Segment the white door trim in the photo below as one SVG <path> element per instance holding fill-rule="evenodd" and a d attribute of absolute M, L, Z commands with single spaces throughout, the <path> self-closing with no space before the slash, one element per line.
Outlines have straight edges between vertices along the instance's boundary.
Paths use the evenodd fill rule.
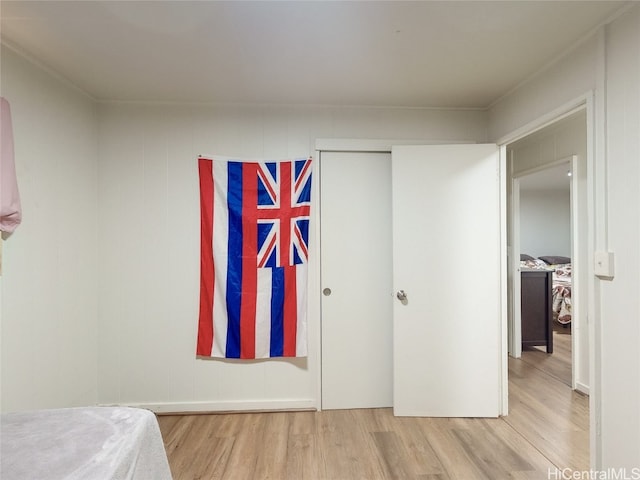
<path fill-rule="evenodd" d="M 522 353 L 521 314 L 521 289 L 520 264 L 519 254 L 521 249 L 520 234 L 520 177 L 513 177 L 511 185 L 511 230 L 512 246 L 510 267 L 511 279 L 511 294 L 512 304 L 510 330 L 511 334 L 509 338 L 511 342 L 509 349 L 513 358 L 520 358 Z M 513 157 L 511 160 L 511 171 L 513 171 Z"/>
<path fill-rule="evenodd" d="M 501 403 L 500 410 L 500 415 L 503 416 L 507 415 L 509 406 L 508 399 L 508 326 L 508 273 L 509 263 L 507 233 L 507 170 L 507 152 L 506 145 L 498 145 L 499 153 L 499 166 L 500 212 L 500 284 L 501 288 L 500 311 L 500 328 L 501 336 L 499 346 L 499 352 L 501 361 L 500 384 Z"/>
<path fill-rule="evenodd" d="M 603 147 L 605 134 L 605 111 L 602 97 L 596 102 L 594 91 L 590 91 L 539 117 L 497 140 L 498 145 L 505 146 L 516 141 L 581 110 L 586 108 L 587 126 L 587 205 L 588 227 L 587 254 L 588 261 L 586 266 L 588 282 L 584 289 L 588 298 L 589 362 L 589 375 L 590 445 L 591 467 L 595 469 L 602 464 L 602 456 L 601 435 L 599 431 L 602 395 L 599 371 L 601 363 L 600 326 L 600 297 L 596 287 L 593 260 L 596 246 L 606 250 L 606 206 L 596 204 L 595 199 L 606 199 L 606 155 Z M 597 89 L 602 90 L 600 84 Z M 504 182 L 508 180 L 505 175 Z"/>
<path fill-rule="evenodd" d="M 570 206 L 572 241 L 571 247 L 572 257 L 572 297 L 572 328 L 575 326 L 578 331 L 576 335 L 572 335 L 572 388 L 588 395 L 589 391 L 588 386 L 578 383 L 578 378 L 583 378 L 579 373 L 583 363 L 579 360 L 583 354 L 579 340 L 581 336 L 579 330 L 587 326 L 586 317 L 586 312 L 582 312 L 583 300 L 586 286 L 581 281 L 581 272 L 586 266 L 580 261 L 574 260 L 581 257 L 577 254 L 580 250 L 579 233 L 581 208 L 586 208 L 586 205 L 582 205 L 580 201 L 578 181 L 578 176 L 574 173 L 578 171 L 578 155 L 573 155 L 568 158 L 571 172 L 573 172 L 570 184 Z M 573 318 L 577 319 L 574 325 Z"/>
<path fill-rule="evenodd" d="M 404 140 L 382 139 L 342 139 L 320 138 L 316 140 L 315 148 L 317 152 L 323 151 L 334 152 L 350 152 L 354 151 L 363 152 L 374 152 L 391 153 L 392 146 L 397 145 L 427 145 L 450 144 L 467 144 L 476 142 L 460 141 L 441 141 L 413 139 Z"/>

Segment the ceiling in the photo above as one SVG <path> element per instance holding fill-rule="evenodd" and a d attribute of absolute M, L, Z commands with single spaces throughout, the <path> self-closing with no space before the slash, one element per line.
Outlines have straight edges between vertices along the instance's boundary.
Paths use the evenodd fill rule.
<path fill-rule="evenodd" d="M 613 1 L 388 1 L 69 1 L 1 1 L 1 37 L 5 44 L 38 60 L 97 100 L 228 103 L 313 104 L 469 108 L 486 108 L 582 39 L 628 3 Z"/>

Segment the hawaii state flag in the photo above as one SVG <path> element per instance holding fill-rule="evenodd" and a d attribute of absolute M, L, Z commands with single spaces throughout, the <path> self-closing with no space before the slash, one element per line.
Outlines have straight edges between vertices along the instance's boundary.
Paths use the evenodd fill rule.
<path fill-rule="evenodd" d="M 245 161 L 199 157 L 199 168 L 201 208 L 201 271 L 200 304 L 197 352 L 198 356 L 252 359 L 257 358 L 306 356 L 307 271 L 312 159 L 279 161 Z"/>

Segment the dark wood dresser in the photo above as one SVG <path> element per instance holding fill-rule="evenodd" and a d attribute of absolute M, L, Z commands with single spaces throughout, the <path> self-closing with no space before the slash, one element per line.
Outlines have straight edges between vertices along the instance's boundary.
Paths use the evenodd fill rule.
<path fill-rule="evenodd" d="M 521 272 L 521 317 L 522 347 L 533 346 L 546 346 L 547 353 L 553 353 L 552 318 L 552 271 L 542 270 L 523 270 Z"/>

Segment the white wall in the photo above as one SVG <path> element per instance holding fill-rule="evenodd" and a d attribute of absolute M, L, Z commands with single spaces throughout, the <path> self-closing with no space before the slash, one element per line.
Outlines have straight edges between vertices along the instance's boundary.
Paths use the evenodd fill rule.
<path fill-rule="evenodd" d="M 596 383 L 591 387 L 592 411 L 596 405 L 601 415 L 593 420 L 597 428 L 592 446 L 595 469 L 637 467 L 640 463 L 640 357 L 638 346 L 640 342 L 640 278 L 637 273 L 640 266 L 640 194 L 637 187 L 640 182 L 639 159 L 640 117 L 640 4 L 635 5 L 567 56 L 526 84 L 503 98 L 489 112 L 489 138 L 497 140 L 524 127 L 530 122 L 561 107 L 589 90 L 595 92 L 595 144 L 587 146 L 594 154 L 594 195 L 591 216 L 597 217 L 590 234 L 595 249 L 615 251 L 616 276 L 611 282 L 591 277 L 594 298 L 595 364 L 599 367 L 592 373 Z"/>
<path fill-rule="evenodd" d="M 310 318 L 310 359 L 244 362 L 195 359 L 199 282 L 199 200 L 196 158 L 198 154 L 218 154 L 249 158 L 285 158 L 314 154 L 316 138 L 385 138 L 463 141 L 484 141 L 486 137 L 486 117 L 484 112 L 405 109 L 320 107 L 237 107 L 104 104 L 99 109 L 99 170 L 100 196 L 98 213 L 100 232 L 99 403 L 146 404 L 158 410 L 198 410 L 305 407 L 317 405 L 317 383 L 319 376 L 318 337 L 318 318 Z M 312 244 L 312 255 L 318 255 L 318 246 Z"/>
<path fill-rule="evenodd" d="M 596 88 L 597 80 L 596 76 L 599 63 L 599 44 L 597 35 L 591 37 L 577 47 L 567 55 L 532 78 L 528 82 L 506 95 L 492 106 L 488 111 L 489 121 L 489 140 L 496 141 L 533 121 L 573 100 L 577 97 Z"/>
<path fill-rule="evenodd" d="M 199 270 L 199 205 L 195 157 L 200 153 L 216 153 L 248 157 L 288 157 L 313 153 L 316 138 L 388 138 L 442 141 L 486 141 L 486 113 L 481 111 L 330 107 L 252 107 L 97 105 L 72 86 L 2 46 L 2 91 L 13 107 L 18 172 L 24 208 L 24 223 L 6 243 L 2 286 L 2 411 L 106 403 L 145 404 L 167 409 L 269 408 L 316 405 L 319 360 L 313 346 L 320 339 L 312 337 L 310 359 L 262 361 L 247 363 L 199 360 L 194 356 L 197 317 Z"/>
<path fill-rule="evenodd" d="M 570 198 L 569 191 L 555 190 L 520 190 L 520 251 L 535 257 L 546 255 L 560 255 L 571 257 L 571 229 Z"/>
<path fill-rule="evenodd" d="M 607 117 L 606 150 L 608 194 L 607 199 L 607 249 L 615 253 L 615 278 L 610 282 L 602 282 L 602 415 L 603 465 L 620 466 L 628 469 L 640 466 L 640 348 L 640 208 L 640 88 L 640 3 L 634 9 L 616 21 L 607 29 L 606 44 L 607 64 L 606 113 Z"/>
<path fill-rule="evenodd" d="M 1 278 L 1 349 L 2 411 L 9 411 L 93 404 L 97 401 L 97 359 L 96 350 L 97 312 L 96 278 L 97 142 L 95 109 L 93 102 L 75 89 L 51 76 L 3 46 L 1 53 L 2 60 L 1 93 L 10 103 L 12 112 L 17 173 L 23 209 L 23 223 L 3 244 L 3 274 Z"/>

